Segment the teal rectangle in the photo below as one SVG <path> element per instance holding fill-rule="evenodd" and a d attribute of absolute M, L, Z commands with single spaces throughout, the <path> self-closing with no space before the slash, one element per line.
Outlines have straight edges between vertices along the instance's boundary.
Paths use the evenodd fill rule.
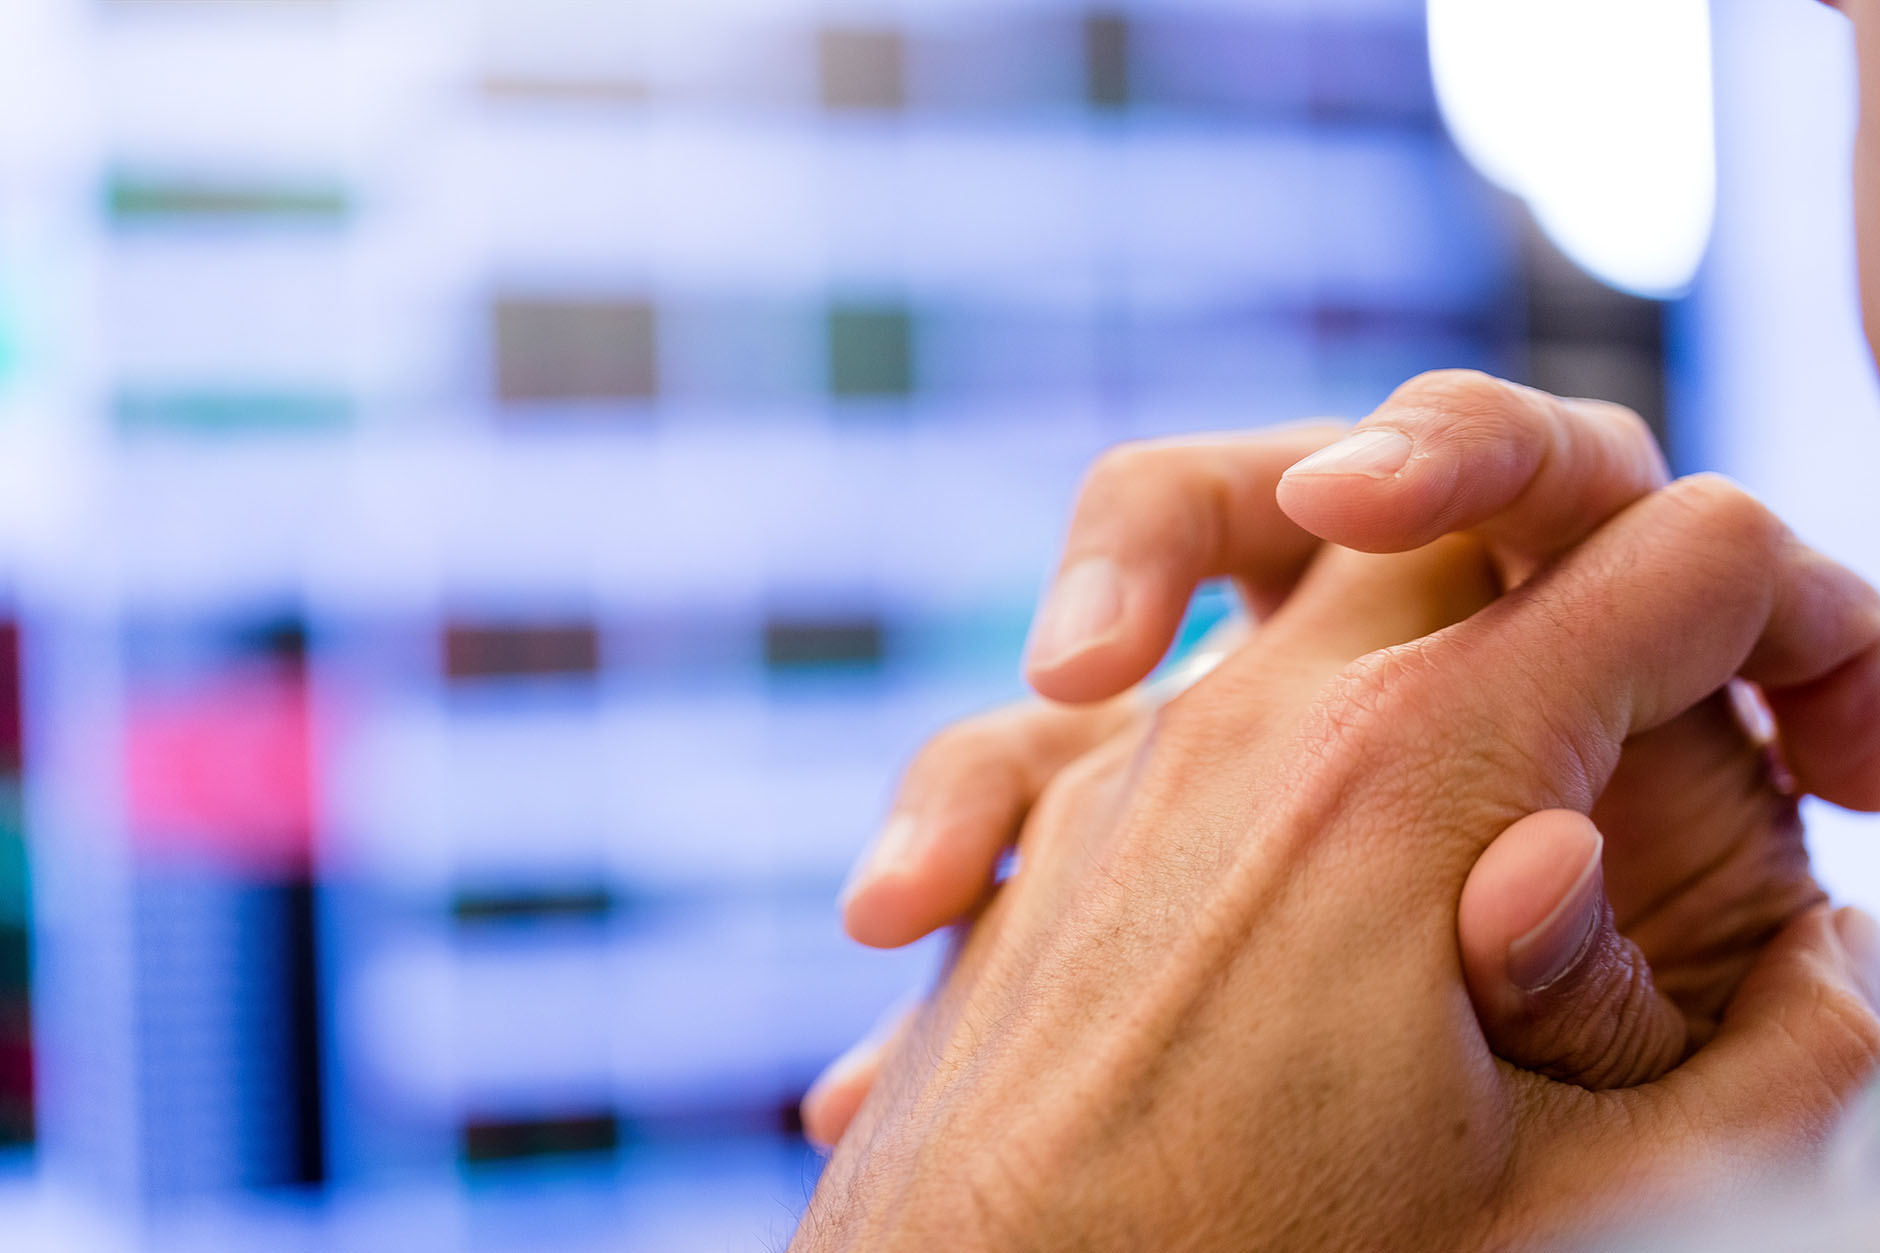
<path fill-rule="evenodd" d="M 354 412 L 351 399 L 342 393 L 310 392 L 222 391 L 207 390 L 170 392 L 125 392 L 114 400 L 115 423 L 125 432 L 171 431 L 213 434 L 246 431 L 334 431 L 350 427 Z"/>

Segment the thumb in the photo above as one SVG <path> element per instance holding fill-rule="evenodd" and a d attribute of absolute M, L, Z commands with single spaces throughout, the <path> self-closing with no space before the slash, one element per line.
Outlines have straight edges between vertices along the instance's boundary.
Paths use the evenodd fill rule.
<path fill-rule="evenodd" d="M 1658 1078 L 1682 1061 L 1687 1047 L 1687 1023 L 1680 1011 L 1656 989 L 1648 962 L 1635 944 L 1618 932 L 1602 881 L 1603 838 L 1589 818 L 1572 810 L 1553 810 L 1530 815 L 1514 823 L 1482 853 L 1463 889 L 1458 916 L 1458 938 L 1465 979 L 1487 1041 L 1497 1056 L 1524 1068 L 1591 1089 L 1632 1086 Z"/>

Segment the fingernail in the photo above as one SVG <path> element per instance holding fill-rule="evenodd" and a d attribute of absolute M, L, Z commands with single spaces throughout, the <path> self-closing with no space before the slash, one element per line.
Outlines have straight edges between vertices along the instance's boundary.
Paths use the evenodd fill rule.
<path fill-rule="evenodd" d="M 1833 919 L 1836 930 L 1856 969 L 1864 993 L 1873 1007 L 1880 1010 L 1880 926 L 1869 914 L 1858 908 L 1849 907 L 1838 910 Z"/>
<path fill-rule="evenodd" d="M 1733 713 L 1742 732 L 1758 749 L 1775 743 L 1777 736 L 1777 725 L 1772 711 L 1758 688 L 1746 680 L 1732 679 L 1727 687 L 1728 697 Z"/>
<path fill-rule="evenodd" d="M 1062 573 L 1050 589 L 1036 619 L 1027 652 L 1032 666 L 1050 669 L 1113 635 L 1122 617 L 1123 599 L 1121 571 L 1115 562 L 1104 556 L 1081 560 Z"/>
<path fill-rule="evenodd" d="M 1510 945 L 1507 961 L 1507 976 L 1515 986 L 1528 993 L 1541 992 L 1567 975 L 1584 959 L 1595 934 L 1602 907 L 1601 859 L 1604 845 L 1602 840 L 1596 844 L 1589 861 L 1565 896 L 1542 922 Z"/>
<path fill-rule="evenodd" d="M 883 877 L 910 869 L 913 863 L 919 827 L 912 814 L 898 813 L 890 817 L 873 844 L 856 863 L 839 893 L 838 908 L 845 911 L 850 901 L 866 887 Z"/>
<path fill-rule="evenodd" d="M 1314 475 L 1358 475 L 1376 478 L 1388 478 L 1400 471 L 1409 459 L 1413 446 L 1411 439 L 1400 431 L 1386 427 L 1374 427 L 1361 430 L 1301 460 L 1286 472 L 1286 477 Z"/>

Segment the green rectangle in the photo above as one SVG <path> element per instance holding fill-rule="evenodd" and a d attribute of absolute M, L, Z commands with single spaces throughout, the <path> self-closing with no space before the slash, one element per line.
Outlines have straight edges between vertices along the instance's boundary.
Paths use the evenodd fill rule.
<path fill-rule="evenodd" d="M 337 224 L 343 222 L 351 209 L 346 193 L 338 187 L 315 184 L 247 184 L 114 176 L 106 184 L 105 203 L 111 218 L 122 221 L 200 218 L 223 220 L 271 220 Z"/>
<path fill-rule="evenodd" d="M 892 305 L 865 306 L 835 306 L 827 317 L 829 394 L 843 399 L 904 397 L 914 392 L 914 331 L 912 315 L 905 307 Z"/>

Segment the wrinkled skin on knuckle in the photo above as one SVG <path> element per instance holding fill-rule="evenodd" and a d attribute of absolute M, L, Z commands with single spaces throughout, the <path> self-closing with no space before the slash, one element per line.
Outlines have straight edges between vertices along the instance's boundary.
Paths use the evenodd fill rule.
<path fill-rule="evenodd" d="M 1475 417 L 1494 412 L 1507 403 L 1514 391 L 1513 386 L 1486 373 L 1464 369 L 1444 369 L 1424 372 L 1399 386 L 1390 398 L 1390 404 L 1466 417 Z"/>
<path fill-rule="evenodd" d="M 1605 949 L 1592 955 L 1586 966 L 1572 978 L 1534 997 L 1528 1009 L 1524 1058 L 1536 1072 L 1592 1089 L 1630 1086 L 1660 1076 L 1683 1059 L 1684 1041 L 1653 1030 L 1652 1019 L 1660 1012 L 1650 968 L 1636 955 Z"/>
<path fill-rule="evenodd" d="M 1379 650 L 1356 659 L 1333 675 L 1310 705 L 1298 731 L 1299 758 L 1308 778 L 1350 800 L 1379 796 L 1392 805 L 1409 800 L 1416 791 L 1440 785 L 1446 756 L 1440 722 L 1442 677 L 1431 667 L 1420 643 Z"/>

